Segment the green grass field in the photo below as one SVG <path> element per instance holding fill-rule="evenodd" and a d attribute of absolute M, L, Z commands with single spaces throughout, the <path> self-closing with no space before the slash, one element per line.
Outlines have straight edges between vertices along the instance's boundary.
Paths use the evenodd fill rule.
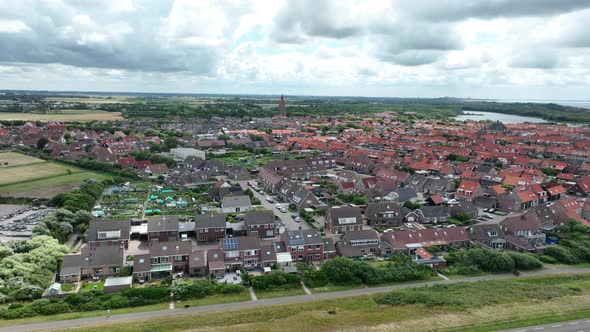
<path fill-rule="evenodd" d="M 304 295 L 306 294 L 302 287 L 298 288 L 290 289 L 286 289 L 284 290 L 280 289 L 269 291 L 256 291 L 255 293 L 257 298 L 260 299 L 267 299 L 281 297 L 295 296 L 300 295 Z"/>
<path fill-rule="evenodd" d="M 0 195 L 22 197 L 50 198 L 61 192 L 70 190 L 78 186 L 87 179 L 103 180 L 111 177 L 110 175 L 98 172 L 90 171 L 73 166 L 40 159 L 12 152 L 2 152 L 0 155 L 0 162 L 2 162 L 2 166 L 0 166 Z M 8 165 L 3 164 L 8 161 Z"/>
<path fill-rule="evenodd" d="M 376 303 L 376 297 L 366 295 L 351 297 L 227 311 L 167 317 L 144 320 L 139 324 L 134 321 L 128 321 L 75 328 L 67 331 L 101 332 L 105 329 L 124 332 L 145 331 L 164 332 L 193 330 L 224 331 L 242 330 L 247 331 L 323 331 L 346 330 L 381 331 L 486 331 L 539 324 L 586 317 L 590 312 L 590 275 L 580 276 L 562 276 L 527 278 L 497 281 L 485 281 L 452 285 L 447 283 L 441 287 L 422 287 L 397 291 L 393 293 L 420 293 L 424 295 L 407 300 L 418 299 L 412 304 L 390 305 Z M 485 301 L 478 301 L 479 296 L 486 296 Z M 444 300 L 428 302 L 430 298 Z M 451 302 L 445 300 L 452 298 Z"/>

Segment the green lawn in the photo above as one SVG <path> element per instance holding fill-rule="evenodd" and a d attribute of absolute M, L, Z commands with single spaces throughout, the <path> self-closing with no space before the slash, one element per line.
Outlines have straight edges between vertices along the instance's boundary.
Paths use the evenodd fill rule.
<path fill-rule="evenodd" d="M 104 282 L 91 282 L 93 283 L 88 282 L 84 282 L 80 290 L 81 292 L 92 291 L 96 289 L 97 292 L 98 291 L 103 291 L 104 289 Z"/>
<path fill-rule="evenodd" d="M 437 281 L 444 280 L 442 277 L 436 276 L 432 276 L 431 278 L 423 280 L 414 280 L 403 282 L 397 282 L 387 283 L 372 285 L 368 285 L 368 287 L 372 288 L 388 286 L 402 285 L 407 284 L 414 284 L 424 282 L 424 283 L 433 281 Z"/>
<path fill-rule="evenodd" d="M 590 312 L 590 280 L 586 277 L 558 276 L 546 278 L 523 278 L 516 280 L 486 281 L 425 287 L 395 291 L 389 294 L 417 292 L 424 295 L 413 298 L 420 303 L 399 305 L 378 304 L 373 296 L 368 295 L 281 305 L 224 311 L 221 316 L 218 312 L 157 318 L 145 320 L 140 323 L 129 321 L 76 328 L 72 331 L 101 332 L 106 328 L 115 331 L 146 331 L 161 332 L 183 331 L 190 327 L 207 330 L 224 331 L 242 330 L 247 331 L 310 331 L 363 330 L 373 327 L 379 331 L 484 331 L 586 317 Z M 584 286 L 579 289 L 569 289 L 573 285 Z M 412 301 L 412 297 L 404 299 Z"/>
<path fill-rule="evenodd" d="M 236 302 L 250 301 L 251 299 L 249 292 L 247 290 L 237 294 L 219 294 L 208 296 L 204 298 L 198 299 L 192 299 L 181 301 L 175 301 L 176 308 L 181 308 L 185 305 L 188 305 L 192 307 L 197 306 L 209 305 L 216 304 Z"/>
<path fill-rule="evenodd" d="M 75 284 L 62 284 L 61 287 L 61 291 L 65 292 L 69 292 L 73 290 L 74 290 L 75 286 Z"/>
<path fill-rule="evenodd" d="M 266 299 L 291 296 L 304 295 L 306 294 L 302 287 L 298 287 L 300 288 L 286 289 L 278 289 L 270 291 L 255 291 L 255 292 L 257 299 Z"/>
<path fill-rule="evenodd" d="M 107 313 L 102 310 L 94 311 L 58 314 L 49 316 L 40 316 L 11 320 L 0 320 L 0 327 L 14 325 L 30 324 L 61 320 L 68 320 L 92 317 L 103 316 Z M 233 302 L 241 302 L 251 300 L 249 292 L 245 291 L 244 292 L 237 294 L 212 295 L 201 299 L 194 299 L 183 301 L 176 301 L 176 308 L 181 308 L 187 304 L 192 307 L 205 305 L 209 305 Z M 133 313 L 149 311 L 165 310 L 169 309 L 169 303 L 166 302 L 145 306 L 127 308 L 115 309 L 110 310 L 112 315 Z"/>

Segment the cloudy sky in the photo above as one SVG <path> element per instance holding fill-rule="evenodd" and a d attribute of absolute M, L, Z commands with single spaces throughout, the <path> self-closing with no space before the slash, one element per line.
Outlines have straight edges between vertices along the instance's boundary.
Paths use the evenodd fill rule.
<path fill-rule="evenodd" d="M 289 94 L 421 97 L 457 96 L 462 97 L 521 99 L 590 99 L 590 0 L 409 0 L 389 1 L 373 0 L 351 1 L 295 0 L 291 1 L 119 0 L 0 0 L 0 89 L 31 89 L 58 90 Z"/>

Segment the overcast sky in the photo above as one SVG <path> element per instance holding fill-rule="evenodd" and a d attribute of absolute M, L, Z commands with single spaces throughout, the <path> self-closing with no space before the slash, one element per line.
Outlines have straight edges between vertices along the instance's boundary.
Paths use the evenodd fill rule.
<path fill-rule="evenodd" d="M 590 0 L 416 0 L 384 1 L 372 0 L 216 1 L 194 0 L 181 1 L 87 0 L 1 0 L 0 7 L 0 88 L 57 90 L 289 94 L 410 97 L 437 97 L 442 96 L 519 99 L 590 99 Z"/>

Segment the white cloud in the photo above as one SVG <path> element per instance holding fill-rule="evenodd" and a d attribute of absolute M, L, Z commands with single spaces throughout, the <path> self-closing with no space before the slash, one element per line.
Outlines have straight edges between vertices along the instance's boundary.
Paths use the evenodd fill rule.
<path fill-rule="evenodd" d="M 526 98 L 549 93 L 546 97 L 588 98 L 585 92 L 590 86 L 590 30 L 585 26 L 590 18 L 590 5 L 574 0 L 504 0 L 494 1 L 450 0 L 442 2 L 379 0 L 368 2 L 359 0 L 199 1 L 180 0 L 140 2 L 129 0 L 57 0 L 27 3 L 17 0 L 7 0 L 0 9 L 0 44 L 11 46 L 0 51 L 0 88 L 15 88 L 203 92 L 344 94 L 432 96 L 450 95 L 480 97 L 519 96 Z"/>

